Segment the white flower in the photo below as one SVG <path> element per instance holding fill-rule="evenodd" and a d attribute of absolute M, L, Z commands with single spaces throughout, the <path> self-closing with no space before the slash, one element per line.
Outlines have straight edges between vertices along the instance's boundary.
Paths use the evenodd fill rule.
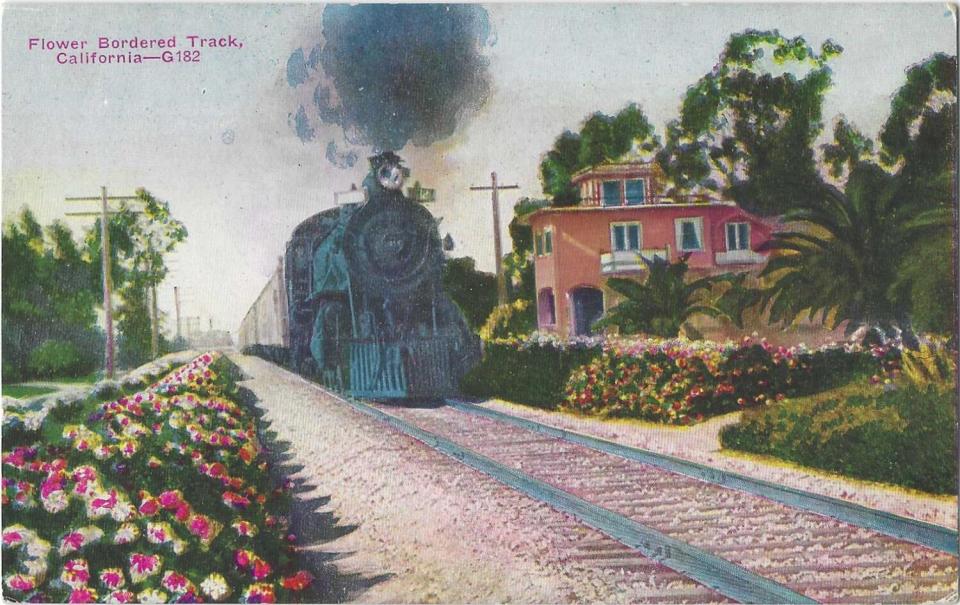
<path fill-rule="evenodd" d="M 218 601 L 224 599 L 229 593 L 229 588 L 223 576 L 217 572 L 209 575 L 206 579 L 202 581 L 200 587 L 202 592 L 213 600 Z"/>
<path fill-rule="evenodd" d="M 123 523 L 117 530 L 114 536 L 114 544 L 127 544 L 136 540 L 139 535 L 139 529 L 132 523 Z"/>
<path fill-rule="evenodd" d="M 40 428 L 46 415 L 46 413 L 42 411 L 32 411 L 26 413 L 23 417 L 24 424 L 27 430 L 34 431 Z"/>
<path fill-rule="evenodd" d="M 111 511 L 111 516 L 115 521 L 123 523 L 123 522 L 127 521 L 136 515 L 136 509 L 131 503 L 123 501 L 119 501 L 116 506 L 115 505 Z"/>
<path fill-rule="evenodd" d="M 38 583 L 42 582 L 46 575 L 48 567 L 47 564 L 46 557 L 41 557 L 39 558 L 29 558 L 23 561 L 22 567 L 27 574 L 38 579 Z"/>
<path fill-rule="evenodd" d="M 26 551 L 28 556 L 34 558 L 45 558 L 51 549 L 51 544 L 47 541 L 36 537 L 27 543 Z"/>
<path fill-rule="evenodd" d="M 179 555 L 186 551 L 188 547 L 188 543 L 186 541 L 179 539 L 174 539 L 172 542 L 172 549 L 175 554 Z"/>

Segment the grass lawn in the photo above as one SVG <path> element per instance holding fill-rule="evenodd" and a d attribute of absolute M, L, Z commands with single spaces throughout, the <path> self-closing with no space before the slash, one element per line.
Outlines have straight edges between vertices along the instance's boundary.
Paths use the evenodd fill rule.
<path fill-rule="evenodd" d="M 45 380 L 45 382 L 52 382 L 70 384 L 95 384 L 100 378 L 100 373 L 96 371 L 83 376 L 75 377 L 61 377 Z"/>
<path fill-rule="evenodd" d="M 57 390 L 53 388 L 24 385 L 5 385 L 1 386 L 2 391 L 2 395 L 19 399 L 24 399 L 36 396 L 52 393 Z"/>

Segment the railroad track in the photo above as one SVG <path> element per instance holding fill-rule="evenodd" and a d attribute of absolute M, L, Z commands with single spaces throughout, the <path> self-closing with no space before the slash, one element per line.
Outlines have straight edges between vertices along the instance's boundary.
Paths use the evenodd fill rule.
<path fill-rule="evenodd" d="M 577 552 L 573 556 L 618 571 L 643 568 L 651 559 L 731 600 L 751 603 L 870 602 L 909 603 L 942 600 L 956 593 L 958 580 L 957 533 L 945 528 L 876 511 L 834 499 L 779 486 L 677 459 L 580 435 L 454 400 L 438 408 L 411 408 L 380 405 L 332 395 L 355 408 L 501 482 L 570 515 L 621 543 L 623 548 L 604 543 L 593 552 Z"/>

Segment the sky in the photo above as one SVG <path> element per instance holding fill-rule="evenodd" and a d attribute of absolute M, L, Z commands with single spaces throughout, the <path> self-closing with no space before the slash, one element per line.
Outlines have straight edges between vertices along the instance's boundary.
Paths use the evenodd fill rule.
<path fill-rule="evenodd" d="M 110 195 L 129 195 L 141 185 L 168 203 L 174 216 L 186 224 L 190 237 L 170 258 L 171 273 L 159 291 L 160 309 L 170 315 L 164 329 L 173 334 L 173 286 L 180 286 L 183 314 L 233 333 L 274 270 L 292 229 L 308 216 L 333 206 L 333 193 L 359 184 L 366 172 L 365 148 L 353 169 L 339 169 L 325 158 L 326 141 L 346 142 L 339 125 L 319 125 L 316 140 L 304 142 L 296 135 L 291 118 L 303 95 L 287 83 L 287 59 L 298 47 L 308 52 L 320 39 L 323 5 L 209 4 L 6 5 L 2 16 L 2 211 L 5 222 L 28 205 L 43 223 L 64 218 L 78 234 L 92 219 L 64 217 L 64 212 L 96 208 L 65 202 L 65 197 L 96 196 L 104 185 Z M 426 147 L 407 146 L 399 151 L 416 180 L 437 190 L 437 201 L 430 208 L 456 243 L 455 256 L 474 256 L 480 268 L 493 271 L 493 230 L 489 193 L 468 191 L 471 185 L 488 185 L 491 171 L 519 189 L 501 194 L 503 240 L 513 203 L 522 196 L 543 197 L 537 171 L 541 156 L 564 129 L 575 130 L 592 111 L 615 112 L 631 101 L 639 103 L 660 134 L 677 115 L 683 92 L 714 66 L 729 35 L 747 29 L 778 29 L 785 37 L 802 36 L 816 48 L 828 37 L 843 46 L 845 52 L 831 64 L 835 83 L 824 99 L 825 137 L 840 114 L 871 136 L 877 135 L 907 68 L 936 52 L 956 53 L 956 18 L 947 4 L 495 4 L 487 6 L 493 36 L 486 48 L 492 89 L 484 105 L 463 118 L 453 136 Z M 59 65 L 54 52 L 30 47 L 30 39 L 87 42 L 87 51 L 96 49 L 98 38 L 176 38 L 181 51 L 191 37 L 235 37 L 243 48 L 203 48 L 200 62 L 149 61 L 141 65 Z"/>

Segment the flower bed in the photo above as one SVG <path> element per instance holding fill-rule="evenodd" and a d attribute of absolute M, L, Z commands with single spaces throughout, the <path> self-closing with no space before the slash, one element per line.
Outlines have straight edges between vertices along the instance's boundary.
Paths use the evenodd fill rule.
<path fill-rule="evenodd" d="M 256 436 L 256 422 L 228 397 L 230 377 L 218 375 L 217 355 L 206 354 L 173 371 L 144 390 L 104 403 L 93 398 L 52 409 L 39 427 L 25 424 L 22 418 L 5 419 L 3 463 L 3 588 L 7 599 L 52 602 L 193 602 L 226 600 L 251 603 L 299 600 L 312 579 L 308 572 L 296 569 L 291 535 L 287 535 L 284 514 L 289 504 L 288 485 L 274 486 Z"/>
<path fill-rule="evenodd" d="M 858 346 L 833 346 L 811 351 L 802 346 L 789 348 L 773 346 L 766 342 L 745 338 L 740 344 L 679 340 L 647 340 L 636 342 L 609 342 L 599 357 L 573 372 L 566 384 L 564 408 L 575 412 L 620 417 L 634 417 L 676 424 L 690 424 L 711 415 L 780 400 L 786 397 L 817 392 L 848 382 L 856 376 L 898 371 L 899 350 L 876 347 L 864 349 Z"/>

